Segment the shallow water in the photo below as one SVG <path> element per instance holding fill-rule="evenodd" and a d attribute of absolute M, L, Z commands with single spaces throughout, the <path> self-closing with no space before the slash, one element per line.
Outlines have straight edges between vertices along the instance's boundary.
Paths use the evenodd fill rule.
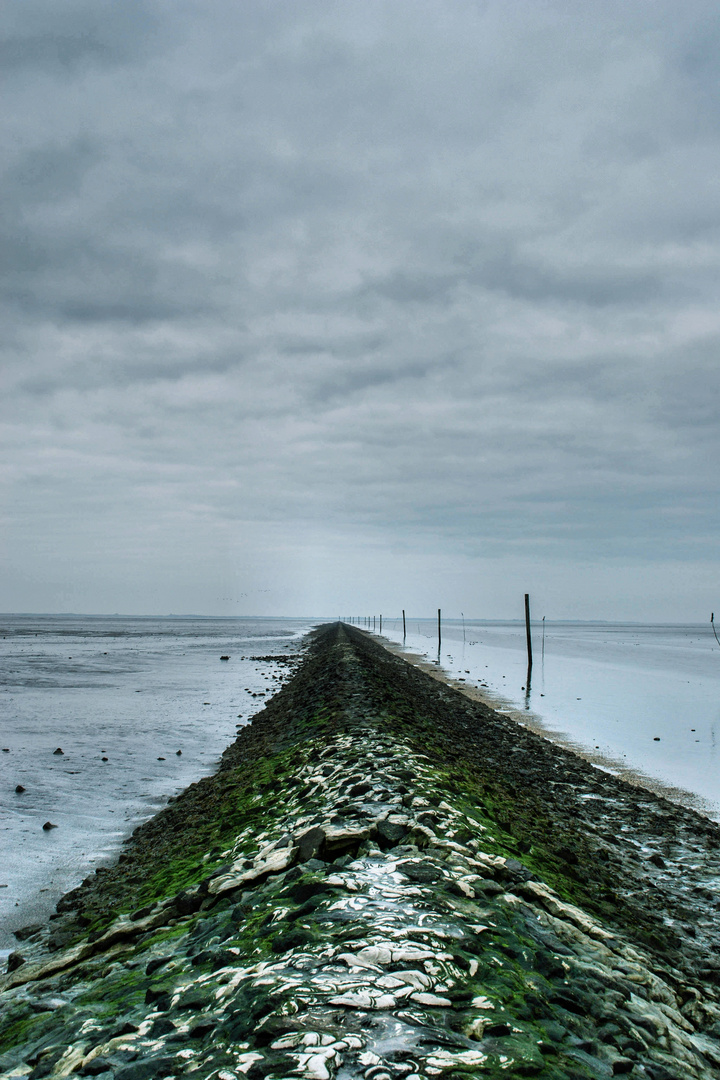
<path fill-rule="evenodd" d="M 445 622 L 439 655 L 435 620 L 408 620 L 405 648 L 437 664 L 454 679 L 464 679 L 506 712 L 559 734 L 563 741 L 590 754 L 602 766 L 619 773 L 636 773 L 663 792 L 720 821 L 720 650 L 709 625 L 642 625 L 598 623 L 546 623 L 544 631 L 541 623 L 533 624 L 533 670 L 528 684 L 525 623 Z M 402 620 L 383 621 L 383 635 L 402 645 Z"/>
<path fill-rule="evenodd" d="M 98 863 L 116 855 L 122 839 L 187 785 L 213 772 L 224 749 L 234 740 L 237 727 L 261 708 L 265 697 L 274 693 L 287 666 L 255 659 L 264 655 L 295 653 L 312 620 L 2 616 L 0 626 L 0 951 L 14 947 L 13 928 L 46 918 L 61 894 L 77 885 Z M 43 823 L 50 822 L 58 827 L 44 832 Z"/>

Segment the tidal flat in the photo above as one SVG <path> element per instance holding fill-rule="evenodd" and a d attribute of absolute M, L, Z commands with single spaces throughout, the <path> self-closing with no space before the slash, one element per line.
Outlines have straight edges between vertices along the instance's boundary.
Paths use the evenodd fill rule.
<path fill-rule="evenodd" d="M 119 859 L 61 899 L 50 923 L 23 928 L 0 985 L 0 1077 L 97 1076 L 127 1080 L 188 1075 L 219 1080 L 298 1077 L 378 1080 L 528 1076 L 563 1078 L 629 1076 L 663 1080 L 717 1076 L 720 1068 L 720 827 L 698 814 L 615 777 L 421 671 L 353 627 L 332 623 L 310 634 L 300 667 L 224 753 L 218 773 L 193 784 L 129 838 Z"/>

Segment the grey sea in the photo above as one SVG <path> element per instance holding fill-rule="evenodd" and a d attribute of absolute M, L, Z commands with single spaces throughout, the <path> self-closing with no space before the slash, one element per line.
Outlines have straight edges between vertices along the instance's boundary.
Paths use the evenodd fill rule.
<path fill-rule="evenodd" d="M 293 656 L 316 619 L 154 618 L 0 615 L 0 957 L 14 946 L 13 929 L 48 917 L 58 898 L 118 852 L 122 839 L 187 785 L 213 772 L 224 749 L 235 739 L 237 726 L 247 722 L 281 683 L 289 665 L 261 658 L 274 655 Z"/>
<path fill-rule="evenodd" d="M 452 680 L 478 689 L 497 709 L 579 751 L 598 766 L 654 790 L 720 821 L 720 648 L 709 625 L 650 625 L 618 623 L 535 622 L 532 627 L 533 667 L 528 681 L 525 622 L 486 622 L 454 620 L 442 623 L 442 643 L 438 650 L 436 620 L 407 619 L 405 648 L 445 671 Z M 402 647 L 403 631 L 401 619 L 384 620 L 383 635 Z"/>

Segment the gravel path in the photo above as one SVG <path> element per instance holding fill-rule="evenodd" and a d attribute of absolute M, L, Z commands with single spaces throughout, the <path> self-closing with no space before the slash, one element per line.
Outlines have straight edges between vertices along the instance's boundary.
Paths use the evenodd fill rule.
<path fill-rule="evenodd" d="M 0 985 L 0 1072 L 1 1077 L 87 1075 L 129 1080 L 187 1075 L 220 1080 L 297 1077 L 380 1080 L 503 1076 L 709 1078 L 720 1074 L 719 938 L 720 829 L 713 823 L 608 775 L 420 671 L 355 628 L 337 624 L 315 631 L 296 675 L 228 749 L 217 774 L 193 786 L 133 835 L 121 860 L 61 900 L 50 927 L 28 928 Z"/>

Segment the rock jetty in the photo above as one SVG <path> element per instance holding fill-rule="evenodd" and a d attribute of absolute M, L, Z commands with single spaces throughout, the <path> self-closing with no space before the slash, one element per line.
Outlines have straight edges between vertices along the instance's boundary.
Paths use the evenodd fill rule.
<path fill-rule="evenodd" d="M 115 866 L 101 869 L 61 901 L 49 927 L 26 927 L 0 984 L 0 1075 L 4 1078 L 90 1076 L 129 1080 L 184 1076 L 206 1079 L 414 1080 L 535 1076 L 571 1080 L 622 1075 L 653 1080 L 716 1079 L 720 1073 L 720 828 L 700 816 L 614 778 L 418 669 L 355 628 L 336 623 L 313 632 L 296 673 L 224 754 L 218 773 L 193 785 L 132 835 Z"/>

